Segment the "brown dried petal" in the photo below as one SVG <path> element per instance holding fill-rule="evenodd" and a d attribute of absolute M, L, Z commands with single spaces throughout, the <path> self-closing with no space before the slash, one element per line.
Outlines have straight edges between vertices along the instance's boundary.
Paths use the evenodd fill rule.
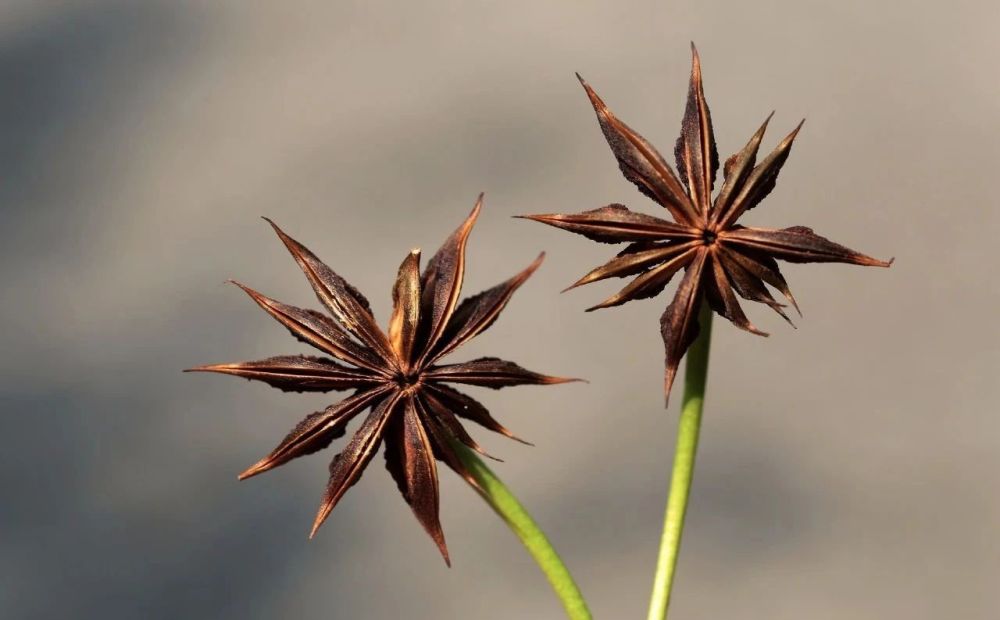
<path fill-rule="evenodd" d="M 352 396 L 319 412 L 309 415 L 293 429 L 271 453 L 240 474 L 238 479 L 242 480 L 268 471 L 300 456 L 311 454 L 328 446 L 333 439 L 343 436 L 346 425 L 353 417 L 385 395 L 387 391 L 385 388 L 376 388 Z"/>
<path fill-rule="evenodd" d="M 722 263 L 733 289 L 742 297 L 748 300 L 766 304 L 781 316 L 791 325 L 795 327 L 791 320 L 783 310 L 784 305 L 776 301 L 766 287 L 763 281 L 745 268 L 733 258 L 733 252 L 724 246 L 720 246 L 718 258 Z"/>
<path fill-rule="evenodd" d="M 632 243 L 606 263 L 593 269 L 575 282 L 561 291 L 563 293 L 583 285 L 602 280 L 615 277 L 620 278 L 638 274 L 648 270 L 651 265 L 655 265 L 674 253 L 679 244 L 674 242 L 655 242 L 644 241 Z"/>
<path fill-rule="evenodd" d="M 665 347 L 665 358 L 664 393 L 667 400 L 681 359 L 696 337 L 698 332 L 697 314 L 701 297 L 701 281 L 706 257 L 706 253 L 700 251 L 689 265 L 672 302 L 667 307 L 660 320 L 662 335 Z"/>
<path fill-rule="evenodd" d="M 270 224 L 305 274 L 318 298 L 348 332 L 352 334 L 368 347 L 391 360 L 392 352 L 387 339 L 372 315 L 369 302 L 362 294 L 320 260 L 304 246 L 286 234 L 271 220 L 266 220 Z"/>
<path fill-rule="evenodd" d="M 634 244 L 607 263 L 594 269 L 562 292 L 564 292 L 582 285 L 613 277 L 624 277 L 637 274 L 647 270 L 651 266 L 657 264 L 699 245 L 699 240 L 685 243 L 651 244 Z"/>
<path fill-rule="evenodd" d="M 616 243 L 636 241 L 655 241 L 673 239 L 689 239 L 700 235 L 688 227 L 645 214 L 631 211 L 621 204 L 612 204 L 607 206 L 575 214 L 544 214 L 517 216 L 525 219 L 529 219 L 585 236 L 590 239 L 605 243 Z"/>
<path fill-rule="evenodd" d="M 742 268 L 781 292 L 801 316 L 801 311 L 785 280 L 780 271 L 778 263 L 772 258 L 760 252 L 747 248 L 737 249 L 727 244 L 725 248 L 729 257 Z"/>
<path fill-rule="evenodd" d="M 730 157 L 724 165 L 725 180 L 713 206 L 710 202 L 718 161 L 709 108 L 705 100 L 700 59 L 692 43 L 692 67 L 686 108 L 675 150 L 680 182 L 654 148 L 615 117 L 591 88 L 581 79 L 594 107 L 602 129 L 627 180 L 637 185 L 645 194 L 670 210 L 676 222 L 674 230 L 652 230 L 660 226 L 618 205 L 576 215 L 547 214 L 527 217 L 604 242 L 635 242 L 615 258 L 588 273 L 569 288 L 612 277 L 636 276 L 618 293 L 588 311 L 657 295 L 682 266 L 687 270 L 675 296 L 660 319 L 666 352 L 665 391 L 668 395 L 680 361 L 698 333 L 698 314 L 703 298 L 711 309 L 745 329 L 760 334 L 744 313 L 738 297 L 767 304 L 788 320 L 766 285 L 779 289 L 798 310 L 775 258 L 798 262 L 841 262 L 877 266 L 890 264 L 847 249 L 800 227 L 782 230 L 746 229 L 736 223 L 741 215 L 770 194 L 802 124 L 784 138 L 766 158 L 757 163 L 758 150 L 771 117 L 767 118 L 741 151 Z"/>
<path fill-rule="evenodd" d="M 417 519 L 436 543 L 446 563 L 450 566 L 450 561 L 439 517 L 439 490 L 436 465 L 431 444 L 427 433 L 417 413 L 416 406 L 412 398 L 406 398 L 403 410 L 403 441 L 405 493 L 404 497 L 411 507 Z"/>
<path fill-rule="evenodd" d="M 354 341 L 332 320 L 317 312 L 281 303 L 262 294 L 238 282 L 232 282 L 245 292 L 264 310 L 283 325 L 298 339 L 341 360 L 383 374 L 383 366 L 375 353 Z"/>
<path fill-rule="evenodd" d="M 708 259 L 711 263 L 710 273 L 706 275 L 706 279 L 709 283 L 709 290 L 712 294 L 708 296 L 708 300 L 717 300 L 717 304 L 713 304 L 713 310 L 730 321 L 739 328 L 761 336 L 768 336 L 768 334 L 757 329 L 748 319 L 733 292 L 731 284 L 720 260 L 714 255 Z"/>
<path fill-rule="evenodd" d="M 680 183 L 664 159 L 653 146 L 614 115 L 596 93 L 578 73 L 578 78 L 590 99 L 602 130 L 625 178 L 637 186 L 640 191 L 669 210 L 676 221 L 680 223 L 694 223 L 697 219 L 697 212 Z"/>
<path fill-rule="evenodd" d="M 403 446 L 403 422 L 401 416 L 391 416 L 387 422 L 383 434 L 383 440 L 384 444 L 383 453 L 386 468 L 392 477 L 400 494 L 406 499 L 406 485 Z"/>
<path fill-rule="evenodd" d="M 448 554 L 439 518 L 439 495 L 436 458 L 445 462 L 479 492 L 483 492 L 459 449 L 460 443 L 485 454 L 463 427 L 457 416 L 461 414 L 503 434 L 510 435 L 480 404 L 438 382 L 455 381 L 497 388 L 508 385 L 561 383 L 568 380 L 532 373 L 512 363 L 489 358 L 452 366 L 431 367 L 430 363 L 491 326 L 514 293 L 541 263 L 543 255 L 516 276 L 459 304 L 467 239 L 482 206 L 482 194 L 463 225 L 451 235 L 420 275 L 419 251 L 413 250 L 401 265 L 393 291 L 393 311 L 385 334 L 377 327 L 366 299 L 303 247 L 272 224 L 309 279 L 314 291 L 335 317 L 281 303 L 240 285 L 252 299 L 300 340 L 356 367 L 344 366 L 330 359 L 301 356 L 278 356 L 259 361 L 201 366 L 190 370 L 222 373 L 263 381 L 284 390 L 313 391 L 354 388 L 359 392 L 339 403 L 306 417 L 269 455 L 242 473 L 240 479 L 251 477 L 328 446 L 332 440 L 344 435 L 348 422 L 367 408 L 374 408 L 344 448 L 330 463 L 330 479 L 310 535 L 312 537 L 350 487 L 356 482 L 384 439 L 386 443 L 386 466 L 420 522 L 435 541 L 447 563 Z"/>
<path fill-rule="evenodd" d="M 797 226 L 784 229 L 742 228 L 726 231 L 726 240 L 736 244 L 763 251 L 776 258 L 795 263 L 826 262 L 835 262 L 869 266 L 888 267 L 892 261 L 882 261 L 857 252 L 817 235 L 810 228 Z"/>
<path fill-rule="evenodd" d="M 675 145 L 675 156 L 682 183 L 687 185 L 688 194 L 701 214 L 707 214 L 711 203 L 711 195 L 718 164 L 718 155 L 714 138 L 710 113 L 704 96 L 699 55 L 692 42 L 692 65 L 688 98 L 680 135 Z"/>
<path fill-rule="evenodd" d="M 454 313 L 431 359 L 440 358 L 486 330 L 494 323 L 514 293 L 540 266 L 545 256 L 544 251 L 526 268 L 508 280 L 483 292 L 463 300 Z"/>
<path fill-rule="evenodd" d="M 528 445 L 532 445 L 518 437 L 493 418 L 487 409 L 475 399 L 444 384 L 432 384 L 428 392 L 441 407 L 460 417 L 473 421 L 487 429 Z"/>
<path fill-rule="evenodd" d="M 544 375 L 527 370 L 512 362 L 490 357 L 483 357 L 469 362 L 431 367 L 425 372 L 426 379 L 476 385 L 495 389 L 517 385 L 546 385 L 580 381 L 576 379 L 556 377 Z"/>
<path fill-rule="evenodd" d="M 344 450 L 333 459 L 330 465 L 330 479 L 320 507 L 313 524 L 310 535 L 311 539 L 339 501 L 351 486 L 356 483 L 379 446 L 385 427 L 401 397 L 401 393 L 397 392 L 380 403 L 369 415 L 363 424 L 356 432 Z"/>
<path fill-rule="evenodd" d="M 388 335 L 390 343 L 401 363 L 403 372 L 408 371 L 409 365 L 413 360 L 413 354 L 419 325 L 421 298 L 419 265 L 420 259 L 420 251 L 415 249 L 411 251 L 401 264 L 393 291 L 393 312 L 388 327 Z"/>
<path fill-rule="evenodd" d="M 421 327 L 423 346 L 420 362 L 424 361 L 443 333 L 458 302 L 464 275 L 465 259 L 465 249 L 469 235 L 482 208 L 483 194 L 480 194 L 472 211 L 465 221 L 445 242 L 428 263 L 421 278 L 422 301 L 421 310 L 422 323 Z"/>
<path fill-rule="evenodd" d="M 587 309 L 588 312 L 599 309 L 620 305 L 633 300 L 653 297 L 661 292 L 678 271 L 693 260 L 702 252 L 700 243 L 690 243 L 688 248 L 680 254 L 670 258 L 658 266 L 654 267 L 637 277 L 617 293 L 600 303 Z"/>
<path fill-rule="evenodd" d="M 804 119 L 789 135 L 785 137 L 767 157 L 751 171 L 728 211 L 720 220 L 722 227 L 730 227 L 745 211 L 754 207 L 774 189 L 778 175 L 790 152 L 791 147 L 804 122 Z"/>
<path fill-rule="evenodd" d="M 420 399 L 423 410 L 432 416 L 453 437 L 468 447 L 485 456 L 494 460 L 501 461 L 488 454 L 469 434 L 446 403 L 441 398 L 447 399 L 451 406 L 455 406 L 455 399 L 447 396 L 437 396 L 434 388 L 424 391 Z M 445 386 L 442 391 L 451 390 Z"/>
<path fill-rule="evenodd" d="M 741 188 L 754 167 L 759 147 L 769 122 L 773 116 L 773 111 L 765 120 L 741 151 L 733 155 L 726 161 L 724 171 L 725 181 L 715 201 L 710 220 L 713 225 L 727 214 L 733 197 L 733 192 Z"/>
<path fill-rule="evenodd" d="M 440 424 L 434 414 L 427 411 L 424 405 L 418 400 L 418 409 L 431 439 L 432 447 L 436 458 L 447 465 L 479 493 L 483 493 L 483 489 L 475 478 L 455 452 L 452 442 L 454 438 L 444 426 Z"/>
<path fill-rule="evenodd" d="M 208 365 L 187 369 L 186 372 L 212 372 L 232 375 L 248 379 L 261 381 L 287 392 L 326 392 L 334 390 L 355 389 L 369 387 L 381 381 L 382 378 L 369 372 L 340 365 L 330 359 L 299 355 L 273 357 L 258 361 Z"/>

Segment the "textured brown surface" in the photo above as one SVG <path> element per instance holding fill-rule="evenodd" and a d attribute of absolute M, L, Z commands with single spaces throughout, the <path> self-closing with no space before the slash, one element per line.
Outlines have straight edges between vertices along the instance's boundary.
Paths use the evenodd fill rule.
<path fill-rule="evenodd" d="M 719 161 L 709 109 L 705 98 L 700 57 L 692 42 L 692 64 L 687 103 L 674 153 L 680 180 L 653 145 L 615 116 L 584 78 L 577 75 L 594 108 L 600 126 L 624 176 L 642 192 L 671 213 L 674 223 L 638 213 L 618 204 L 570 215 L 550 214 L 522 216 L 605 243 L 631 243 L 614 258 L 586 275 L 569 288 L 605 279 L 637 276 L 620 291 L 589 310 L 611 307 L 658 295 L 682 268 L 686 271 L 660 321 L 665 350 L 664 394 L 667 402 L 681 359 L 699 332 L 698 311 L 703 299 L 716 312 L 743 330 L 767 337 L 748 320 L 736 296 L 768 305 L 788 321 L 783 306 L 767 291 L 766 282 L 784 294 L 790 303 L 796 304 L 775 259 L 798 263 L 829 262 L 888 267 L 891 263 L 875 259 L 825 239 L 803 225 L 780 229 L 749 228 L 737 223 L 743 213 L 757 206 L 772 190 L 802 123 L 757 164 L 758 151 L 770 116 L 744 147 L 725 162 L 723 183 L 716 199 L 712 197 Z"/>
<path fill-rule="evenodd" d="M 0 618 L 414 618 L 559 618 L 560 606 L 521 548 L 461 479 L 441 475 L 441 518 L 455 566 L 440 563 L 380 464 L 345 496 L 314 541 L 304 535 L 326 477 L 327 453 L 305 457 L 245 484 L 232 476 L 300 419 L 332 402 L 326 394 L 285 394 L 264 385 L 176 372 L 208 360 L 308 353 L 224 280 L 235 277 L 288 304 L 320 307 L 260 216 L 270 216 L 368 294 L 381 325 L 391 317 L 391 279 L 407 249 L 437 247 L 483 189 L 489 200 L 468 252 L 467 290 L 480 291 L 545 250 L 547 263 L 519 291 L 496 326 L 455 353 L 455 360 L 507 354 L 524 365 L 592 380 L 566 389 L 466 390 L 534 448 L 483 431 L 475 434 L 572 566 L 598 618 L 639 618 L 645 610 L 665 496 L 678 399 L 664 412 L 658 300 L 587 314 L 580 307 L 618 289 L 603 282 L 558 295 L 572 278 L 607 259 L 613 248 L 505 216 L 521 213 L 575 212 L 610 203 L 643 204 L 613 164 L 573 72 L 585 74 L 622 116 L 668 152 L 684 110 L 690 39 L 699 42 L 721 156 L 738 151 L 773 107 L 775 129 L 809 118 L 767 204 L 743 216 L 749 226 L 805 222 L 826 236 L 898 261 L 889 272 L 824 265 L 782 266 L 805 315 L 793 331 L 766 307 L 746 309 L 767 340 L 721 325 L 715 330 L 705 423 L 673 607 L 678 619 L 844 620 L 996 620 L 1000 574 L 1000 434 L 997 329 L 995 167 L 1000 158 L 997 2 L 907 3 L 841 1 L 539 3 L 159 2 L 11 0 L 0 4 L 0 163 L 0 282 L 0 422 L 5 440 L 0 455 Z"/>
<path fill-rule="evenodd" d="M 356 367 L 349 367 L 325 358 L 280 356 L 258 361 L 205 365 L 188 369 L 194 372 L 211 372 L 258 380 L 285 391 L 314 391 L 355 390 L 352 396 L 304 419 L 272 452 L 238 476 L 242 481 L 324 448 L 345 433 L 346 426 L 368 407 L 372 411 L 344 448 L 329 462 L 330 479 L 309 537 L 313 537 L 342 497 L 358 480 L 384 442 L 386 464 L 401 493 L 450 566 L 450 561 L 439 517 L 439 486 L 435 459 L 443 461 L 477 489 L 481 489 L 455 452 L 454 441 L 482 451 L 457 420 L 458 416 L 479 422 L 489 429 L 511 436 L 479 403 L 445 385 L 450 382 L 497 389 L 516 385 L 548 385 L 574 381 L 528 371 L 512 362 L 490 357 L 452 364 L 439 363 L 442 357 L 491 327 L 513 294 L 542 263 L 544 255 L 509 280 L 460 302 L 467 242 L 482 207 L 482 193 L 470 214 L 420 271 L 420 249 L 412 250 L 401 263 L 392 293 L 393 309 L 386 333 L 381 330 L 365 297 L 305 247 L 268 220 L 300 267 L 333 320 L 318 312 L 283 304 L 237 283 L 260 307 L 288 329 L 293 337 Z"/>

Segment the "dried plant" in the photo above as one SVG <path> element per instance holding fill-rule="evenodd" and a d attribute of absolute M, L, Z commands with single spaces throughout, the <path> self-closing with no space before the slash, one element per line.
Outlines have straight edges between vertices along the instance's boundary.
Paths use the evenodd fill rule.
<path fill-rule="evenodd" d="M 543 254 L 513 278 L 459 303 L 467 240 L 482 207 L 482 194 L 465 222 L 451 235 L 420 274 L 420 251 L 413 250 L 403 259 L 393 290 L 393 312 L 385 333 L 379 327 L 364 296 L 302 245 L 271 224 L 307 277 L 318 298 L 332 316 L 284 304 L 236 282 L 259 306 L 301 340 L 335 359 L 288 354 L 259 361 L 200 366 L 189 370 L 220 373 L 258 380 L 285 391 L 308 392 L 355 390 L 351 396 L 305 418 L 271 453 L 238 476 L 243 480 L 324 448 L 345 434 L 347 423 L 367 409 L 372 410 L 344 449 L 331 461 L 329 482 L 310 535 L 314 535 L 384 442 L 386 466 L 415 515 L 437 545 L 446 562 L 450 562 L 439 518 L 439 495 L 436 459 L 446 464 L 482 493 L 483 489 L 464 461 L 455 442 L 483 452 L 458 419 L 470 420 L 496 432 L 516 439 L 481 403 L 447 384 L 464 384 L 494 388 L 529 384 L 544 385 L 575 381 L 536 373 L 499 358 L 482 358 L 455 364 L 439 364 L 440 359 L 491 326 L 513 294 L 542 263 Z"/>
<path fill-rule="evenodd" d="M 692 66 L 687 104 L 675 150 L 678 177 L 652 145 L 613 114 L 593 89 L 577 74 L 593 106 L 601 128 L 625 178 L 635 184 L 639 190 L 668 211 L 673 221 L 631 211 L 619 203 L 576 214 L 545 214 L 521 216 L 604 242 L 630 244 L 611 261 L 589 272 L 569 288 L 613 277 L 637 276 L 619 292 L 589 310 L 620 305 L 633 300 L 657 296 L 678 272 L 685 271 L 673 299 L 660 319 L 666 354 L 664 393 L 668 397 L 681 359 L 698 334 L 697 316 L 702 298 L 708 302 L 712 310 L 742 329 L 766 336 L 747 319 L 736 296 L 767 305 L 789 320 L 781 305 L 764 284 L 776 288 L 799 310 L 775 259 L 796 263 L 835 262 L 886 267 L 891 263 L 866 256 L 821 237 L 802 225 L 781 229 L 743 227 L 737 223 L 742 214 L 758 205 L 774 189 L 777 177 L 787 158 L 801 123 L 759 164 L 755 161 L 770 115 L 742 150 L 727 159 L 723 168 L 724 182 L 713 202 L 712 193 L 719 163 L 710 113 L 704 96 L 699 55 L 692 43 Z"/>

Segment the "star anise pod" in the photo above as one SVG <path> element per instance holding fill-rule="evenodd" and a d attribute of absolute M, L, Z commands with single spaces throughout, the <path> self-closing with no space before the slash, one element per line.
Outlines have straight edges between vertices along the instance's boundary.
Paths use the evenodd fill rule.
<path fill-rule="evenodd" d="M 366 409 L 372 410 L 346 446 L 331 462 L 329 482 L 310 535 L 312 537 L 384 442 L 386 466 L 415 515 L 438 546 L 446 562 L 450 562 L 439 518 L 439 498 L 436 459 L 444 462 L 478 490 L 479 485 L 455 452 L 454 441 L 483 452 L 459 421 L 460 417 L 517 440 L 475 399 L 450 387 L 449 383 L 495 388 L 529 384 L 556 384 L 574 380 L 533 373 L 512 362 L 486 357 L 455 364 L 438 364 L 440 359 L 491 326 L 513 294 L 542 263 L 544 253 L 525 269 L 508 280 L 459 303 L 467 239 L 481 210 L 482 194 L 465 222 L 451 235 L 420 274 L 420 251 L 414 249 L 402 262 L 393 291 L 393 312 L 385 333 L 379 327 L 364 296 L 304 247 L 268 220 L 303 271 L 317 296 L 333 317 L 282 303 L 236 282 L 260 306 L 299 339 L 335 359 L 288 354 L 258 361 L 201 366 L 189 370 L 221 373 L 262 381 L 283 391 L 308 392 L 355 390 L 351 396 L 305 418 L 271 453 L 238 476 L 241 480 L 260 474 L 302 456 L 319 451 L 344 434 L 348 423 Z"/>
<path fill-rule="evenodd" d="M 664 390 L 668 398 L 680 360 L 699 332 L 697 313 L 703 297 L 713 310 L 744 330 L 766 336 L 747 319 L 736 296 L 768 305 L 791 323 L 780 304 L 775 300 L 765 284 L 778 290 L 799 310 L 775 259 L 796 263 L 833 262 L 886 267 L 890 264 L 841 246 L 800 225 L 783 229 L 749 228 L 736 222 L 771 192 L 802 122 L 759 164 L 755 161 L 770 115 L 743 149 L 725 161 L 723 186 L 713 201 L 712 192 L 719 163 L 710 114 L 704 95 L 699 55 L 692 43 L 692 64 L 688 100 L 675 152 L 679 178 L 651 144 L 615 116 L 582 77 L 578 76 L 596 112 L 598 121 L 626 179 L 669 212 L 673 221 L 631 211 L 619 203 L 573 215 L 549 214 L 522 216 L 606 243 L 631 243 L 612 260 L 588 273 L 567 289 L 612 277 L 638 276 L 619 292 L 587 311 L 604 308 L 658 295 L 677 272 L 686 270 L 676 293 L 661 318 L 661 331 L 666 351 Z"/>

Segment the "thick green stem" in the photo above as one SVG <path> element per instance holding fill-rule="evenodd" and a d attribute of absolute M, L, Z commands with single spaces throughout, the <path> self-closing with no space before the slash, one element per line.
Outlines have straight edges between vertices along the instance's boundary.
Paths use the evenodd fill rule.
<path fill-rule="evenodd" d="M 659 554 L 648 616 L 648 620 L 664 620 L 667 616 L 668 606 L 678 558 L 686 511 L 693 474 L 704 401 L 710 348 L 712 313 L 707 304 L 703 303 L 699 313 L 700 333 L 688 351 L 682 408 L 678 426 L 673 467 Z"/>
<path fill-rule="evenodd" d="M 519 501 L 474 452 L 458 442 L 454 442 L 457 454 L 479 484 L 482 489 L 481 495 L 499 516 L 503 519 L 529 552 L 543 572 L 562 603 L 570 620 L 591 620 L 592 616 L 581 593 L 568 570 L 551 544 L 539 527 Z"/>

